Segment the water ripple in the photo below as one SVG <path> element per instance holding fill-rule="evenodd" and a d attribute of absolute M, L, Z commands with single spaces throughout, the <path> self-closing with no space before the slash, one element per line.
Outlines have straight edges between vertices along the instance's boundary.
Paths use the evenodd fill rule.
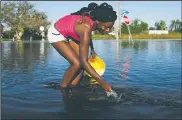
<path fill-rule="evenodd" d="M 43 87 L 41 83 L 52 82 L 59 83 L 63 76 L 66 69 L 68 68 L 69 64 L 48 42 L 5 42 L 1 43 L 2 47 L 1 51 L 2 59 L 1 63 L 2 91 L 2 115 L 4 119 L 27 119 L 47 119 L 76 118 L 80 119 L 91 118 L 137 118 L 181 118 L 180 114 L 181 108 L 181 41 L 171 40 L 161 40 L 157 41 L 149 40 L 144 41 L 140 40 L 136 40 L 133 45 L 129 44 L 128 41 L 119 41 L 109 40 L 107 41 L 99 40 L 94 42 L 94 47 L 96 52 L 104 61 L 106 65 L 106 71 L 103 76 L 106 81 L 111 84 L 112 88 L 118 93 L 122 93 L 122 101 L 118 104 L 109 104 L 106 100 L 86 102 L 82 100 L 82 96 L 87 96 L 88 98 L 95 95 L 89 95 L 87 90 L 78 91 L 78 93 L 83 95 L 79 97 L 75 97 L 73 101 L 69 102 L 69 97 L 65 98 L 62 92 L 56 89 L 48 89 Z M 99 98 L 106 94 L 102 90 L 97 92 Z"/>

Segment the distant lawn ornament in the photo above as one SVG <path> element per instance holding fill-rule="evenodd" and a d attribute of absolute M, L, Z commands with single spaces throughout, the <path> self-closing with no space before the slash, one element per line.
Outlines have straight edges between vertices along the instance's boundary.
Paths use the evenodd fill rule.
<path fill-rule="evenodd" d="M 123 17 L 125 24 L 128 24 L 126 25 L 130 24 L 130 21 L 128 17 L 127 16 L 123 16 Z"/>
<path fill-rule="evenodd" d="M 129 13 L 128 11 L 124 10 L 122 10 L 121 15 L 121 17 L 124 16 Z"/>
<path fill-rule="evenodd" d="M 130 22 L 129 18 L 125 15 L 123 17 L 124 21 L 127 26 L 129 34 L 129 42 L 132 41 L 132 44 L 133 42 L 130 30 L 129 26 Z"/>

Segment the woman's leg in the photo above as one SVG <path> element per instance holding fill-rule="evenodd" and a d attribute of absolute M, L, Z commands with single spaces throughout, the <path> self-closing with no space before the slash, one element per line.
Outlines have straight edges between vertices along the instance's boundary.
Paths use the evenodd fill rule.
<path fill-rule="evenodd" d="M 74 80 L 70 83 L 74 86 L 77 85 L 80 80 L 81 77 L 83 73 L 83 71 L 82 69 L 75 79 L 72 79 Z M 72 41 L 69 41 L 70 46 L 72 47 L 79 57 L 79 45 L 75 43 L 75 42 L 71 40 Z"/>
<path fill-rule="evenodd" d="M 66 59 L 67 59 L 70 64 L 71 64 L 69 68 L 68 66 L 68 68 L 64 75 L 63 79 L 61 83 L 61 87 L 66 88 L 70 81 L 75 78 L 77 73 L 79 72 L 80 68 L 80 62 L 76 52 L 75 52 L 69 44 L 70 43 L 68 43 L 65 41 L 61 41 L 57 42 L 51 43 L 52 45 L 59 53 L 61 55 Z"/>

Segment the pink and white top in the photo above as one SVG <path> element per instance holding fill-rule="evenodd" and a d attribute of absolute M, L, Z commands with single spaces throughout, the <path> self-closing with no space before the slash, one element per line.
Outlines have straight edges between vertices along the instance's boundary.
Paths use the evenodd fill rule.
<path fill-rule="evenodd" d="M 75 33 L 74 27 L 76 22 L 77 21 L 82 19 L 82 16 L 80 15 L 67 15 L 61 18 L 55 23 L 55 27 L 59 33 L 63 35 L 65 38 L 69 37 L 73 37 L 72 38 L 79 41 L 80 40 L 79 36 Z M 89 23 L 92 28 L 93 26 L 93 22 L 91 18 L 87 16 L 84 16 L 84 19 Z"/>

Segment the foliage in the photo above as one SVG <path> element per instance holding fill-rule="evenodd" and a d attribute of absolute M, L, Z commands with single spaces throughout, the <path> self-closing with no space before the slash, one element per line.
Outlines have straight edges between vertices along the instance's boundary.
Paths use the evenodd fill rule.
<path fill-rule="evenodd" d="M 162 20 L 161 20 L 158 22 L 159 21 L 155 22 L 156 31 L 157 30 L 164 30 L 168 27 L 166 27 L 166 22 Z"/>
<path fill-rule="evenodd" d="M 170 25 L 169 28 L 170 31 L 181 32 L 182 32 L 182 22 L 178 19 L 176 20 L 172 20 Z"/>
<path fill-rule="evenodd" d="M 148 24 L 138 19 L 135 19 L 129 26 L 131 33 L 142 33 L 147 31 L 148 29 Z M 126 34 L 128 34 L 128 29 L 126 24 L 124 23 L 122 23 L 121 26 L 121 33 Z"/>
<path fill-rule="evenodd" d="M 149 30 L 155 30 L 155 28 L 154 27 L 150 27 Z"/>
<path fill-rule="evenodd" d="M 25 28 L 25 31 L 23 36 L 21 37 L 25 40 L 30 40 L 30 39 L 34 40 L 38 40 L 39 39 L 40 40 L 41 39 L 41 35 L 39 31 L 39 29 L 33 28 Z"/>
<path fill-rule="evenodd" d="M 17 39 L 20 39 L 22 37 L 19 34 L 19 32 L 24 33 L 24 29 L 27 28 L 34 28 L 38 29 L 41 26 L 45 26 L 45 29 L 48 24 L 47 17 L 45 14 L 45 13 L 34 10 L 34 5 L 33 5 L 26 1 L 3 1 L 2 4 L 1 12 L 0 14 L 2 23 L 6 24 L 7 26 L 11 28 L 11 32 L 12 30 L 16 35 Z"/>
<path fill-rule="evenodd" d="M 31 39 L 29 38 L 36 39 L 41 39 L 41 34 L 39 28 L 40 26 L 44 26 L 45 28 L 45 32 L 47 32 L 47 25 L 51 24 L 48 22 L 46 14 L 43 12 L 38 12 L 38 11 L 34 9 L 34 5 L 26 1 L 3 1 L 1 5 L 1 10 L 0 17 L 1 21 L 6 27 L 10 27 L 11 29 L 11 31 L 3 33 L 3 36 L 8 37 L 8 38 L 14 36 L 15 34 L 17 38 L 15 39 Z M 156 30 L 154 29 L 160 30 L 164 30 L 168 27 L 166 27 L 166 22 L 162 20 L 155 22 L 155 29 L 154 27 L 150 27 L 148 30 L 148 24 L 136 18 L 136 19 L 133 20 L 129 26 L 130 30 L 132 34 L 139 34 L 147 32 L 149 30 Z M 181 21 L 177 19 L 178 20 L 172 20 L 170 26 L 169 25 L 169 30 L 175 32 L 182 32 L 182 23 Z M 128 29 L 126 24 L 124 23 L 121 24 L 121 29 L 120 29 L 122 34 L 128 34 Z M 95 35 L 99 35 L 100 34 L 98 31 L 94 31 Z M 104 38 L 108 38 L 111 36 L 108 36 Z M 22 35 L 19 34 L 21 31 Z M 114 30 L 112 27 L 112 31 Z"/>

